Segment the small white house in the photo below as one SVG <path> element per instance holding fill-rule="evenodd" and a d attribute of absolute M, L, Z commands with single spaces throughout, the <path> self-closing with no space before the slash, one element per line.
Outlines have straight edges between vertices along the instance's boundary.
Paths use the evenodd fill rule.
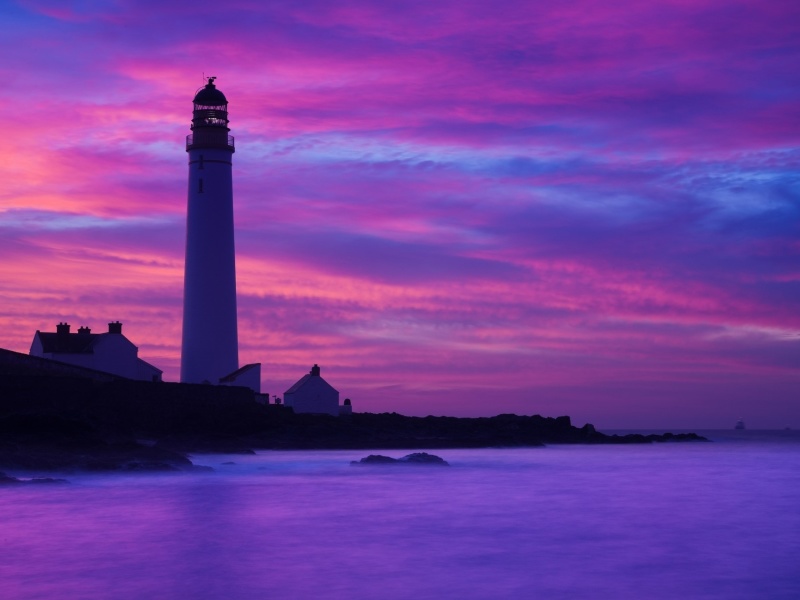
<path fill-rule="evenodd" d="M 339 398 L 339 392 L 323 379 L 320 374 L 320 367 L 315 364 L 309 374 L 305 375 L 284 393 L 284 404 L 293 409 L 295 413 L 327 414 L 335 416 L 340 415 Z"/>
<path fill-rule="evenodd" d="M 29 355 L 105 372 L 136 380 L 162 381 L 162 371 L 138 357 L 138 348 L 122 334 L 122 324 L 117 321 L 108 324 L 108 332 L 94 335 L 88 327 L 80 327 L 77 333 L 70 333 L 70 325 L 66 323 L 58 323 L 56 333 L 36 331 L 29 353 Z"/>

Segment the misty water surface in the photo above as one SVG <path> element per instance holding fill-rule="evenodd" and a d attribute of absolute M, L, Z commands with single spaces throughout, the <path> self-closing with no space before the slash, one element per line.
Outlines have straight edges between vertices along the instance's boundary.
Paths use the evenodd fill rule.
<path fill-rule="evenodd" d="M 215 473 L 167 475 L 76 475 L 64 486 L 20 486 L 0 490 L 1 539 L 0 588 L 2 598 L 345 598 L 349 599 L 462 598 L 741 598 L 796 599 L 800 594 L 800 441 L 793 433 L 765 435 L 751 432 L 721 435 L 715 443 L 626 446 L 558 446 L 529 449 L 437 451 L 452 467 L 352 467 L 348 462 L 363 457 L 368 451 L 262 452 L 254 456 L 194 456 L 195 463 L 213 466 Z M 403 451 L 380 451 L 402 457 Z"/>

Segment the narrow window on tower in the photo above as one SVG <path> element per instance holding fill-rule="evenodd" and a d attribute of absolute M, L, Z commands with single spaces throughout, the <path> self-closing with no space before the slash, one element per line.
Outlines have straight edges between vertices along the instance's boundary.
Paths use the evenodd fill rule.
<path fill-rule="evenodd" d="M 201 177 L 199 180 L 198 193 L 203 193 L 203 180 Z"/>
<path fill-rule="evenodd" d="M 200 170 L 204 170 L 204 159 L 203 155 L 200 155 L 199 160 L 199 168 Z"/>

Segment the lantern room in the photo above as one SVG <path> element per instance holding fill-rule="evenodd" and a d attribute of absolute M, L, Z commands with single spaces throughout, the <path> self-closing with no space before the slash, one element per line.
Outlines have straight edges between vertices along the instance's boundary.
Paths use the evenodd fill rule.
<path fill-rule="evenodd" d="M 200 89 L 193 100 L 194 106 L 192 125 L 192 129 L 199 127 L 227 127 L 228 123 L 227 100 L 222 92 L 215 87 L 214 82 L 217 77 L 209 77 L 207 85 Z"/>
<path fill-rule="evenodd" d="M 228 134 L 228 103 L 224 94 L 214 86 L 215 77 L 208 77 L 206 85 L 197 92 L 193 101 L 194 107 L 191 128 L 193 133 L 187 136 L 187 151 L 196 148 L 218 148 L 234 151 L 234 138 Z"/>

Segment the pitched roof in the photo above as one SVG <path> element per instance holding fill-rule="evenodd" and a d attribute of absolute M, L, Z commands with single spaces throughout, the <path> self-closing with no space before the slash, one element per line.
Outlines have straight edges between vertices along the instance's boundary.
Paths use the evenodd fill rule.
<path fill-rule="evenodd" d="M 313 375 L 306 374 L 285 392 L 285 394 L 293 393 L 300 389 Z"/>
<path fill-rule="evenodd" d="M 95 344 L 100 336 L 106 334 L 78 333 L 70 333 L 65 335 L 53 332 L 43 332 L 37 331 L 40 340 L 45 353 L 93 353 Z"/>
<path fill-rule="evenodd" d="M 261 363 L 252 363 L 243 366 L 231 373 L 223 377 L 219 381 L 222 383 L 229 382 L 233 382 L 240 376 L 246 372 L 252 369 L 261 365 Z"/>
<path fill-rule="evenodd" d="M 315 379 L 321 381 L 323 385 L 338 393 L 336 389 L 332 386 L 319 375 L 306 374 L 285 392 L 285 394 L 290 394 L 296 392 L 308 383 L 310 380 Z"/>
<path fill-rule="evenodd" d="M 143 360 L 143 359 L 137 357 L 138 364 L 142 364 L 151 369 L 158 372 L 160 375 L 163 374 L 163 370 L 162 370 L 148 362 Z"/>

